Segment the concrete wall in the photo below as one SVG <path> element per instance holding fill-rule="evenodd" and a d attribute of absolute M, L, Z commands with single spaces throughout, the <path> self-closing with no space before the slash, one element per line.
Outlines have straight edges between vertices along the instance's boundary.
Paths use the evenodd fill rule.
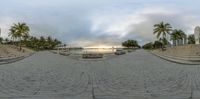
<path fill-rule="evenodd" d="M 165 50 L 167 51 L 162 51 L 159 49 L 158 48 L 157 53 L 164 54 L 164 55 L 177 56 L 182 56 L 180 57 L 185 56 L 200 56 L 200 45 L 191 44 L 189 45 L 185 45 L 179 46 L 169 47 Z"/>

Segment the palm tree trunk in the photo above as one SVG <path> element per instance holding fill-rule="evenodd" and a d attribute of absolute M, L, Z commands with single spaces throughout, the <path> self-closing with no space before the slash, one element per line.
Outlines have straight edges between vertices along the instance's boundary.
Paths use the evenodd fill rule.
<path fill-rule="evenodd" d="M 163 50 L 164 44 L 165 46 L 164 41 L 164 33 L 162 36 L 162 45 L 161 47 Z"/>

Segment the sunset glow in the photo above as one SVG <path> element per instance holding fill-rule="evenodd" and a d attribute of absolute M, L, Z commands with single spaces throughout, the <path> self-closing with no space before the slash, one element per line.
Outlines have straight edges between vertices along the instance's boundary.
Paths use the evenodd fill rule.
<path fill-rule="evenodd" d="M 117 48 L 122 48 L 122 46 L 120 45 L 112 45 L 114 46 L 110 45 L 96 45 L 92 46 L 84 47 L 85 48 L 95 48 L 104 49 Z"/>
<path fill-rule="evenodd" d="M 97 46 L 93 46 L 85 47 L 86 48 L 112 48 L 114 46 L 102 45 L 95 45 Z"/>

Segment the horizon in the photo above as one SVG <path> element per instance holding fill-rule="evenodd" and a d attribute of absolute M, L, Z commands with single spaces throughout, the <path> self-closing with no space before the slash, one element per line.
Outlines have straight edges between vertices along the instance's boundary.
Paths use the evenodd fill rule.
<path fill-rule="evenodd" d="M 45 0 L 41 1 L 37 0 L 7 0 L 1 2 L 2 4 L 1 8 L 5 10 L 0 10 L 0 27 L 2 31 L 2 37 L 6 38 L 10 27 L 13 23 L 20 22 L 25 22 L 29 25 L 31 30 L 29 34 L 36 36 L 51 36 L 59 39 L 64 43 L 69 44 L 75 46 L 79 46 L 83 47 L 103 45 L 104 46 L 116 46 L 121 45 L 121 42 L 129 39 L 133 39 L 138 41 L 140 45 L 157 40 L 153 34 L 153 25 L 159 22 L 164 21 L 170 23 L 174 28 L 181 29 L 187 34 L 192 34 L 195 27 L 200 25 L 200 13 L 195 9 L 198 9 L 200 1 L 195 0 L 192 2 L 185 0 L 161 0 L 151 0 L 147 1 L 143 0 L 138 1 L 134 0 L 117 0 L 119 1 L 111 0 L 103 0 L 99 1 L 87 0 L 83 1 L 77 0 Z"/>

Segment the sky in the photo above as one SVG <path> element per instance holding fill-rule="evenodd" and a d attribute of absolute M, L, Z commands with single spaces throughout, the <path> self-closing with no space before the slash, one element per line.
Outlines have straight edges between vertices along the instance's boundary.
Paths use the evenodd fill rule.
<path fill-rule="evenodd" d="M 119 45 L 123 41 L 129 39 L 133 39 L 138 41 L 140 45 L 156 40 L 156 36 L 153 33 L 153 25 L 158 23 L 162 21 L 170 23 L 174 29 L 182 29 L 187 34 L 192 34 L 195 27 L 200 25 L 200 14 L 199 10 L 200 2 L 199 0 L 1 0 L 0 5 L 0 27 L 2 31 L 2 35 L 5 39 L 8 35 L 10 26 L 14 23 L 21 22 L 25 22 L 31 28 L 30 34 L 37 37 L 42 36 L 51 36 L 59 39 L 63 42 L 69 45 L 74 46 L 84 46 L 107 45 Z"/>

